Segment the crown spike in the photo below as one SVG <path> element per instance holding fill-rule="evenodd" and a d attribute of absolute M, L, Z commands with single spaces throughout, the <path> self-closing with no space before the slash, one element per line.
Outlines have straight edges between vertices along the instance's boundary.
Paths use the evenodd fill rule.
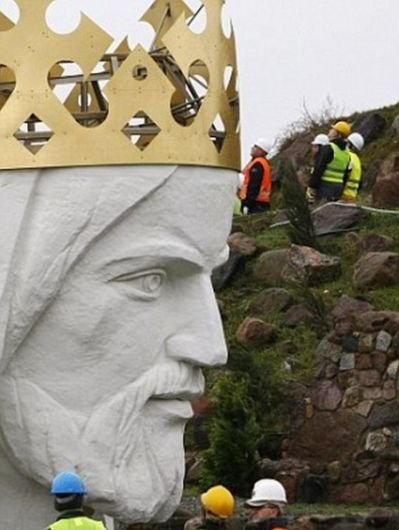
<path fill-rule="evenodd" d="M 20 17 L 16 25 L 0 12 L 0 127 L 0 168 L 20 168 L 123 164 L 189 164 L 233 168 L 240 168 L 238 128 L 238 96 L 236 90 L 236 62 L 233 35 L 226 39 L 221 24 L 222 0 L 201 0 L 207 15 L 207 26 L 201 34 L 192 33 L 189 20 L 195 15 L 183 0 L 156 0 L 141 19 L 154 27 L 155 36 L 149 51 L 138 45 L 132 51 L 125 38 L 113 52 L 108 51 L 112 43 L 111 37 L 83 13 L 79 26 L 67 35 L 56 34 L 47 26 L 45 15 L 52 0 L 16 0 L 20 10 Z M 226 69 L 231 69 L 229 83 L 225 83 Z"/>

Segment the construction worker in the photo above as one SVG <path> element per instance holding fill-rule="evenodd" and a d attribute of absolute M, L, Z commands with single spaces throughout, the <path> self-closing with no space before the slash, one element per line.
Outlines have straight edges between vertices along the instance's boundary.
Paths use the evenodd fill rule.
<path fill-rule="evenodd" d="M 286 491 L 282 484 L 276 480 L 272 479 L 261 479 L 254 484 L 251 498 L 246 501 L 245 505 L 252 511 L 244 530 L 255 530 L 259 528 L 259 530 L 287 530 L 287 520 L 282 516 L 284 507 L 287 503 Z"/>
<path fill-rule="evenodd" d="M 184 530 L 199 530 L 197 529 L 209 530 L 226 529 L 226 519 L 233 515 L 235 506 L 234 497 L 228 489 L 221 485 L 217 485 L 212 487 L 200 496 L 201 506 L 201 515 L 187 521 L 184 526 Z"/>
<path fill-rule="evenodd" d="M 346 121 L 339 121 L 332 126 L 328 134 L 329 142 L 327 145 L 321 147 L 316 157 L 308 188 L 306 194 L 309 203 L 313 203 L 317 200 L 325 199 L 328 201 L 335 201 L 341 198 L 344 185 L 350 170 L 350 155 L 346 143 L 346 139 L 351 132 L 351 127 Z"/>
<path fill-rule="evenodd" d="M 243 214 L 249 214 L 263 212 L 270 208 L 270 202 L 272 185 L 271 174 L 271 167 L 269 162 L 266 157 L 271 150 L 271 146 L 263 138 L 259 138 L 251 148 L 251 160 L 243 170 L 244 178 L 243 186 L 240 191 L 240 196 Z"/>
<path fill-rule="evenodd" d="M 54 496 L 54 504 L 55 508 L 60 514 L 55 523 L 49 526 L 47 530 L 81 530 L 107 530 L 102 522 L 96 521 L 87 516 L 83 509 L 83 505 L 84 497 L 87 493 L 84 483 L 80 476 L 73 472 L 69 471 L 59 473 L 54 479 L 51 488 L 51 492 Z"/>
<path fill-rule="evenodd" d="M 341 199 L 346 202 L 354 202 L 356 201 L 360 185 L 362 174 L 362 168 L 361 161 L 357 153 L 361 151 L 364 146 L 364 138 L 360 133 L 354 132 L 348 136 L 347 140 L 351 161 L 351 169 L 344 187 L 343 193 Z"/>
<path fill-rule="evenodd" d="M 329 141 L 328 135 L 326 134 L 317 134 L 311 143 L 311 148 L 313 159 L 315 159 L 320 150 L 321 146 L 326 145 L 328 145 Z"/>

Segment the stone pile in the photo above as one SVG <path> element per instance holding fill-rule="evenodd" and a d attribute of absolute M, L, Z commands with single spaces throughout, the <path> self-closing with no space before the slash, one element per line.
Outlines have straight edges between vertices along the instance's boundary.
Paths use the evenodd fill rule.
<path fill-rule="evenodd" d="M 293 410 L 295 415 L 290 436 L 284 443 L 284 457 L 275 470 L 275 475 L 288 485 L 291 500 L 343 502 L 377 502 L 399 498 L 399 312 L 376 311 L 366 302 L 344 296 L 333 312 L 334 330 L 321 341 L 317 350 L 316 371 L 314 380 L 309 387 L 296 388 L 292 396 L 297 405 Z"/>

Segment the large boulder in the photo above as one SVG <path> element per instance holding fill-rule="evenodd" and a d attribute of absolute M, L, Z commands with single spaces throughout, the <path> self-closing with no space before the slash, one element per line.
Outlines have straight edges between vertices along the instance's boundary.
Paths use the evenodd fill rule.
<path fill-rule="evenodd" d="M 392 249 L 395 242 L 393 238 L 380 234 L 374 233 L 366 234 L 360 238 L 360 250 L 363 252 L 375 252 L 388 251 Z"/>
<path fill-rule="evenodd" d="M 375 112 L 373 112 L 366 115 L 365 117 L 358 120 L 354 123 L 353 129 L 362 134 L 365 140 L 365 144 L 378 138 L 383 132 L 386 125 L 386 121 L 383 116 Z"/>
<path fill-rule="evenodd" d="M 376 332 L 384 329 L 385 330 L 394 332 L 398 324 L 399 326 L 399 312 L 389 311 L 366 311 L 360 314 L 355 315 L 355 324 L 357 330 L 365 333 Z"/>
<path fill-rule="evenodd" d="M 288 249 L 278 249 L 264 252 L 257 259 L 253 271 L 255 279 L 263 283 L 267 286 L 280 286 L 283 282 L 282 276 L 281 274 L 284 267 L 288 261 Z"/>
<path fill-rule="evenodd" d="M 396 400 L 388 403 L 376 404 L 373 409 L 368 419 L 369 426 L 374 429 L 379 428 L 385 427 L 393 425 L 399 425 L 399 401 Z"/>
<path fill-rule="evenodd" d="M 345 237 L 345 239 L 350 245 L 355 247 L 360 253 L 373 252 L 379 252 L 391 250 L 394 246 L 395 242 L 393 238 L 380 234 L 371 232 L 363 235 L 360 235 L 354 232 L 349 232 Z"/>
<path fill-rule="evenodd" d="M 321 235 L 350 228 L 357 224 L 362 219 L 367 215 L 361 208 L 356 205 L 350 207 L 342 205 L 341 203 L 327 203 L 312 213 L 312 219 L 316 235 Z"/>
<path fill-rule="evenodd" d="M 244 270 L 245 264 L 245 256 L 240 252 L 234 249 L 230 249 L 229 256 L 228 260 L 222 265 L 217 267 L 213 270 L 211 278 L 213 287 L 215 291 L 219 291 L 224 288 L 228 286 L 236 275 L 240 272 Z"/>
<path fill-rule="evenodd" d="M 274 327 L 260 319 L 247 317 L 240 325 L 236 333 L 236 339 L 238 343 L 244 346 L 262 346 L 274 342 L 276 335 Z"/>
<path fill-rule="evenodd" d="M 398 151 L 394 151 L 385 158 L 382 163 L 380 173 L 381 177 L 387 176 L 391 174 L 399 171 L 399 153 Z"/>
<path fill-rule="evenodd" d="M 341 262 L 339 258 L 326 255 L 321 253 L 313 248 L 304 246 L 292 245 L 289 250 L 287 262 L 281 273 L 282 278 L 288 283 L 298 283 L 307 282 L 308 285 L 316 285 L 320 283 L 334 280 L 339 277 L 341 270 Z"/>
<path fill-rule="evenodd" d="M 335 307 L 332 309 L 331 315 L 335 321 L 342 320 L 349 320 L 352 316 L 360 314 L 367 311 L 371 311 L 373 307 L 370 303 L 364 300 L 349 297 L 348 295 L 342 295 Z"/>
<path fill-rule="evenodd" d="M 252 315 L 259 315 L 263 317 L 269 316 L 286 310 L 292 303 L 293 299 L 290 293 L 286 290 L 282 288 L 268 288 L 260 293 L 251 303 L 249 307 L 249 313 Z"/>
<path fill-rule="evenodd" d="M 227 242 L 230 248 L 231 249 L 237 251 L 243 255 L 249 257 L 256 253 L 257 249 L 256 243 L 255 239 L 249 236 L 242 232 L 235 232 L 230 235 Z"/>
<path fill-rule="evenodd" d="M 288 455 L 296 458 L 326 463 L 336 461 L 338 455 L 341 460 L 347 459 L 351 459 L 353 454 L 357 451 L 359 442 L 363 433 L 367 426 L 366 420 L 356 413 L 349 409 L 341 409 L 335 412 L 325 411 L 316 413 L 311 418 L 304 422 L 300 431 L 295 433 L 288 450 Z M 328 433 L 328 439 L 325 437 Z"/>
<path fill-rule="evenodd" d="M 370 288 L 378 286 L 387 286 L 399 283 L 399 253 L 388 252 L 370 252 L 363 255 L 356 263 L 354 267 L 353 278 L 353 282 L 356 287 L 363 288 Z"/>
<path fill-rule="evenodd" d="M 381 173 L 382 161 L 378 159 L 372 161 L 368 167 L 364 170 L 362 178 L 362 189 L 366 191 L 371 191 L 378 177 Z"/>
<path fill-rule="evenodd" d="M 397 171 L 377 179 L 372 191 L 372 197 L 373 205 L 380 208 L 384 208 L 395 207 L 399 206 L 399 171 Z"/>
<path fill-rule="evenodd" d="M 283 319 L 282 324 L 287 327 L 293 328 L 303 323 L 307 325 L 311 325 L 314 319 L 314 316 L 311 312 L 305 305 L 301 304 L 297 304 L 292 306 L 286 311 Z"/>

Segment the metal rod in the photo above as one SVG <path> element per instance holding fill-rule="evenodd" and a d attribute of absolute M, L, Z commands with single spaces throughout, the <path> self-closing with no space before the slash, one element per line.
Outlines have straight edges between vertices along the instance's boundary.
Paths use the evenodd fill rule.
<path fill-rule="evenodd" d="M 89 108 L 88 99 L 88 87 L 86 82 L 82 82 L 81 85 L 81 89 L 80 93 L 81 99 L 80 104 L 80 108 L 82 112 L 87 113 Z"/>
<path fill-rule="evenodd" d="M 97 102 L 99 106 L 101 111 L 107 111 L 108 109 L 108 103 L 106 99 L 104 98 L 103 93 L 102 93 L 98 82 L 96 81 L 92 81 L 92 85 L 95 96 L 96 96 Z"/>
<path fill-rule="evenodd" d="M 165 22 L 167 16 L 170 16 L 170 6 L 169 1 L 165 10 L 162 16 L 161 20 L 157 29 L 153 40 L 149 48 L 150 52 L 152 51 L 153 47 L 154 47 L 160 33 Z"/>
<path fill-rule="evenodd" d="M 192 25 L 191 24 L 202 10 L 204 8 L 204 4 L 203 3 L 196 12 L 197 13 L 194 13 L 192 17 L 188 23 L 188 26 Z"/>

